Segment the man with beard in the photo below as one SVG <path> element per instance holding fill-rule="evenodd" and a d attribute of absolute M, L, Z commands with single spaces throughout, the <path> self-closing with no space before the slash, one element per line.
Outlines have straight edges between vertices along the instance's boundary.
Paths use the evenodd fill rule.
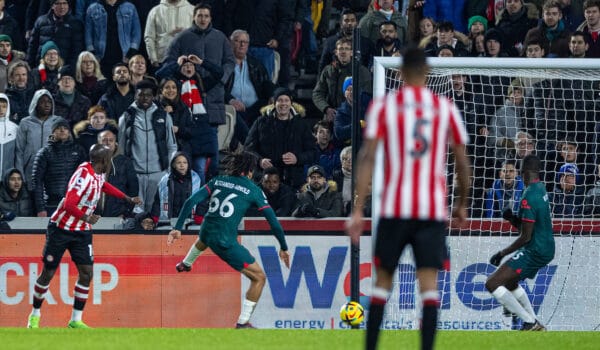
<path fill-rule="evenodd" d="M 291 187 L 283 183 L 278 169 L 274 167 L 266 168 L 258 186 L 263 190 L 269 204 L 274 210 L 277 217 L 285 217 L 290 216 L 296 203 L 296 193 Z M 252 208 L 247 212 L 247 216 L 262 216 L 262 213 L 257 209 Z"/>
<path fill-rule="evenodd" d="M 319 73 L 329 64 L 335 60 L 335 56 L 336 42 L 340 39 L 346 37 L 351 38 L 352 34 L 358 23 L 357 15 L 352 9 L 344 9 L 341 14 L 340 24 L 340 28 L 339 32 L 328 37 L 326 39 L 323 45 L 322 54 L 319 63 Z M 360 36 L 360 47 L 362 55 L 361 64 L 368 66 L 370 57 L 371 45 L 370 41 L 367 38 Z"/>
<path fill-rule="evenodd" d="M 0 92 L 5 92 L 8 86 L 8 68 L 10 63 L 16 60 L 22 59 L 25 57 L 24 53 L 18 51 L 14 51 L 12 48 L 13 42 L 10 36 L 4 34 L 0 34 L 0 87 Z M 0 25 L 0 33 L 1 33 L 2 28 Z M 1 0 L 0 4 L 2 4 Z"/>
<path fill-rule="evenodd" d="M 398 38 L 397 27 L 396 23 L 392 21 L 384 21 L 379 25 L 380 31 L 380 38 L 376 44 L 376 48 L 373 53 L 373 56 L 400 56 L 400 51 L 402 44 Z"/>
<path fill-rule="evenodd" d="M 518 213 L 520 206 L 521 195 L 525 188 L 523 181 L 519 175 L 516 167 L 516 163 L 513 159 L 502 162 L 502 168 L 500 169 L 498 178 L 494 182 L 492 188 L 488 189 L 485 194 L 485 213 L 484 217 L 491 218 L 500 218 L 506 209 L 510 209 L 514 213 Z"/>
<path fill-rule="evenodd" d="M 334 189 L 330 187 L 325 177 L 325 170 L 319 165 L 314 165 L 309 168 L 307 175 L 307 185 L 304 192 L 299 195 L 297 206 L 292 215 L 296 217 L 312 217 L 316 218 L 333 217 L 340 217 L 343 213 L 342 195 Z"/>
<path fill-rule="evenodd" d="M 99 104 L 107 111 L 107 117 L 114 120 L 118 120 L 122 113 L 133 103 L 134 99 L 135 93 L 130 84 L 130 72 L 128 66 L 123 63 L 118 63 L 113 67 L 112 74 L 112 78 L 115 84 L 111 87 L 108 90 L 100 99 Z"/>

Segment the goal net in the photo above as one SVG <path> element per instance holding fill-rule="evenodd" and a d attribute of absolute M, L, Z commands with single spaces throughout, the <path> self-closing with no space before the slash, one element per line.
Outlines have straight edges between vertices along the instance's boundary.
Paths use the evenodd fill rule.
<path fill-rule="evenodd" d="M 501 218 L 505 209 L 518 210 L 524 185 L 519 173 L 521 159 L 528 154 L 538 154 L 544 165 L 542 177 L 550 197 L 556 244 L 556 258 L 532 280 L 526 280 L 522 283 L 542 323 L 555 330 L 600 330 L 600 274 L 596 273 L 600 259 L 600 220 L 600 190 L 600 132 L 600 61 L 587 59 L 539 59 L 517 58 L 495 59 L 467 58 L 430 58 L 431 72 L 427 81 L 428 87 L 438 94 L 453 100 L 462 114 L 471 141 L 467 147 L 473 170 L 469 203 L 469 220 L 467 228 L 448 230 L 452 270 L 439 274 L 442 305 L 438 327 L 442 329 L 494 330 L 519 327 L 519 321 L 503 314 L 502 308 L 485 289 L 484 284 L 487 276 L 496 269 L 487 262 L 490 256 L 513 241 L 519 233 Z M 407 251 L 401 259 L 392 295 L 387 307 L 384 328 L 419 328 L 420 304 L 411 251 Z M 398 68 L 402 58 L 376 58 L 374 68 L 374 97 L 401 88 L 403 82 Z M 374 198 L 380 193 L 382 159 L 380 155 L 375 169 Z M 448 161 L 449 207 L 454 196 L 452 184 L 453 164 L 451 155 Z M 373 200 L 374 219 L 378 211 L 377 200 Z"/>

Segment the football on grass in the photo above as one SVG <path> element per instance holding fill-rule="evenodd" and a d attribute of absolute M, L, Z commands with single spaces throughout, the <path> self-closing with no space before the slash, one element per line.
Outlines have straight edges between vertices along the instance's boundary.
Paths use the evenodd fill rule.
<path fill-rule="evenodd" d="M 342 306 L 340 313 L 340 317 L 342 321 L 352 326 L 356 326 L 363 322 L 364 318 L 364 309 L 359 303 L 354 301 L 350 301 Z"/>

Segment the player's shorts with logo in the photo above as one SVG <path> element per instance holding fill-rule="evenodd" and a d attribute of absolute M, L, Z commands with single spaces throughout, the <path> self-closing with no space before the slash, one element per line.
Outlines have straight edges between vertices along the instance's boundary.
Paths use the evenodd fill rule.
<path fill-rule="evenodd" d="M 445 237 L 446 225 L 444 222 L 420 220 L 392 219 L 381 218 L 378 223 L 377 236 L 374 253 L 375 264 L 391 272 L 397 268 L 399 259 L 406 245 L 410 244 L 412 247 L 416 265 L 417 268 L 433 268 L 442 269 L 444 261 L 448 256 Z"/>
<path fill-rule="evenodd" d="M 516 271 L 520 278 L 521 279 L 530 278 L 530 279 L 534 278 L 538 271 L 540 269 L 548 265 L 548 264 L 553 258 L 553 254 L 547 255 L 542 255 L 525 248 L 521 248 L 515 252 L 515 254 L 505 263 L 511 268 Z"/>
<path fill-rule="evenodd" d="M 250 252 L 235 239 L 219 234 L 212 234 L 201 231 L 200 236 L 201 241 L 205 243 L 219 257 L 237 271 L 241 271 L 242 269 L 255 262 L 255 258 L 250 253 Z"/>
<path fill-rule="evenodd" d="M 58 266 L 66 250 L 69 250 L 70 255 L 73 262 L 78 265 L 93 265 L 92 233 L 87 231 L 71 231 L 58 228 L 55 223 L 50 222 L 47 229 L 46 237 L 46 241 L 43 252 L 43 261 L 46 267 L 53 269 Z"/>

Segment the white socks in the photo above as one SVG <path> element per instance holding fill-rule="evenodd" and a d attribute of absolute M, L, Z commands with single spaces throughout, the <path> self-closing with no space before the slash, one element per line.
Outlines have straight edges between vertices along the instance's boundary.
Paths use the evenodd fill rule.
<path fill-rule="evenodd" d="M 510 311 L 514 313 L 526 323 L 534 323 L 536 319 L 534 314 L 530 314 L 521 304 L 513 294 L 504 286 L 500 286 L 495 290 L 493 291 L 492 295 L 503 305 Z M 527 298 L 526 294 L 524 298 Z"/>
<path fill-rule="evenodd" d="M 83 310 L 80 310 L 72 309 L 72 312 L 71 321 L 80 321 L 82 320 L 82 316 Z"/>
<path fill-rule="evenodd" d="M 196 248 L 196 244 L 194 243 L 190 248 L 188 252 L 183 261 L 184 264 L 188 266 L 192 266 L 196 259 L 204 252 Z"/>
<path fill-rule="evenodd" d="M 247 324 L 254 310 L 257 303 L 245 299 L 242 305 L 242 308 L 241 313 L 237 322 L 239 324 Z"/>
<path fill-rule="evenodd" d="M 511 291 L 512 294 L 524 309 L 531 315 L 536 319 L 537 317 L 530 301 L 524 289 L 519 285 L 515 290 Z"/>
<path fill-rule="evenodd" d="M 35 316 L 40 317 L 41 315 L 41 309 L 37 308 L 32 308 L 31 316 Z"/>

